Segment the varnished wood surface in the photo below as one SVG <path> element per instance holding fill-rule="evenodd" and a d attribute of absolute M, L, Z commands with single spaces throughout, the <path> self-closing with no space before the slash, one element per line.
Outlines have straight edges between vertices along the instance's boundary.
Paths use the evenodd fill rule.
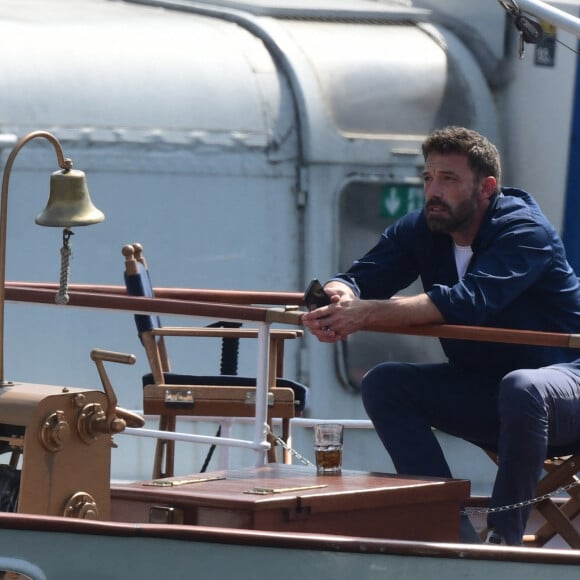
<path fill-rule="evenodd" d="M 245 397 L 253 392 L 255 399 L 255 388 L 230 386 L 226 387 L 218 387 L 210 385 L 179 385 L 163 384 L 161 385 L 146 385 L 143 391 L 143 410 L 146 415 L 187 416 L 201 416 L 218 417 L 222 416 L 255 417 L 255 404 L 250 404 Z M 294 418 L 297 414 L 294 399 L 294 392 L 291 388 L 275 387 L 269 389 L 273 397 L 273 404 L 268 406 L 268 415 L 277 418 Z M 178 393 L 188 391 L 194 400 L 192 405 L 172 405 L 166 403 L 166 391 Z"/>
<path fill-rule="evenodd" d="M 179 521 L 185 524 L 278 531 L 329 533 L 412 540 L 459 541 L 459 507 L 469 494 L 469 482 L 461 480 L 448 480 L 417 478 L 351 471 L 338 475 L 317 475 L 314 468 L 280 464 L 272 464 L 264 467 L 169 478 L 177 486 L 157 487 L 148 482 L 112 487 L 113 518 L 123 521 L 147 521 L 151 509 L 166 509 L 179 514 Z M 256 488 L 273 490 L 265 495 L 255 494 Z M 196 477 L 217 478 L 207 481 L 195 481 Z"/>
<path fill-rule="evenodd" d="M 303 305 L 303 293 L 299 292 L 277 291 L 268 291 L 209 289 L 177 288 L 172 287 L 154 287 L 153 291 L 156 297 L 189 301 L 218 302 L 232 304 L 261 305 L 292 305 L 299 306 Z M 91 292 L 99 294 L 116 294 L 127 295 L 125 285 L 99 284 L 69 284 L 68 289 L 72 292 Z M 6 283 L 6 289 L 33 289 L 48 290 L 55 293 L 59 290 L 59 284 L 50 282 L 10 281 Z"/>
<path fill-rule="evenodd" d="M 214 293 L 211 300 L 200 300 L 190 299 L 197 291 L 192 289 L 178 298 L 176 294 L 166 297 L 148 298 L 127 296 L 120 293 L 107 291 L 112 287 L 94 285 L 79 285 L 83 290 L 70 289 L 70 306 L 101 309 L 122 310 L 134 312 L 198 316 L 251 321 L 275 322 L 300 326 L 302 312 L 283 308 L 252 306 L 242 302 L 242 298 L 222 291 L 208 291 Z M 408 335 L 426 336 L 462 340 L 580 348 L 580 334 L 575 334 L 552 332 L 444 324 L 391 327 L 376 323 L 371 323 L 362 330 Z M 54 305 L 54 292 L 56 287 L 48 284 L 22 283 L 6 282 L 6 300 Z M 293 303 L 283 299 L 282 304 Z"/>
<path fill-rule="evenodd" d="M 153 499 L 174 498 L 199 505 L 221 505 L 231 507 L 245 507 L 252 505 L 254 509 L 267 509 L 274 504 L 294 504 L 298 499 L 302 504 L 319 505 L 324 509 L 324 504 L 330 503 L 344 509 L 348 507 L 370 507 L 378 505 L 395 505 L 404 494 L 410 502 L 417 503 L 451 497 L 466 499 L 469 495 L 469 482 L 465 480 L 442 480 L 435 478 L 417 478 L 405 476 L 346 470 L 340 476 L 330 475 L 318 475 L 313 467 L 279 464 L 271 464 L 259 468 L 239 469 L 172 477 L 164 481 L 178 483 L 175 487 L 154 487 L 150 481 L 136 483 L 125 486 L 114 486 L 113 493 L 116 497 L 140 496 Z M 256 487 L 275 489 L 298 488 L 293 491 L 263 495 L 247 493 Z M 223 477 L 223 479 L 196 482 L 189 485 L 178 485 L 182 482 L 206 477 Z M 308 486 L 325 486 L 308 488 Z"/>

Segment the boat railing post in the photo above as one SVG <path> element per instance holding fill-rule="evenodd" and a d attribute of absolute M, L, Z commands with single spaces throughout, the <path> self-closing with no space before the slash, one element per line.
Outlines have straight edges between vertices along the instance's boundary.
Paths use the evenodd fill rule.
<path fill-rule="evenodd" d="M 31 580 L 46 580 L 47 577 L 43 570 L 36 565 L 26 560 L 10 557 L 0 556 L 0 571 L 4 573 L 6 572 L 10 572 L 25 576 Z"/>
<path fill-rule="evenodd" d="M 268 447 L 267 436 L 268 383 L 269 375 L 269 366 L 270 330 L 271 324 L 267 322 L 260 322 L 258 328 L 258 365 L 256 379 L 255 413 L 254 426 L 254 443 L 256 447 L 256 466 L 262 466 L 265 462 L 265 451 Z"/>

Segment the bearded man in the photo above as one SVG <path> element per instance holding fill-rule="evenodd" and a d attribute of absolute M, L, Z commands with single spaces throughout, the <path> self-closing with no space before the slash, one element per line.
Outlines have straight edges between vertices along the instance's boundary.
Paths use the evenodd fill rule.
<path fill-rule="evenodd" d="M 408 214 L 386 229 L 376 246 L 344 273 L 335 276 L 323 286 L 332 303 L 302 315 L 303 324 L 322 342 L 334 343 L 372 322 L 395 326 L 441 323 L 572 333 L 580 332 L 580 285 L 566 258 L 563 243 L 532 197 L 520 189 L 501 187 L 501 163 L 497 148 L 478 132 L 460 127 L 447 127 L 430 134 L 423 144 L 425 208 Z M 368 371 L 361 383 L 363 404 L 398 473 L 423 476 L 452 477 L 451 472 L 432 428 L 457 436 L 499 455 L 499 466 L 489 507 L 513 505 L 534 498 L 545 458 L 580 442 L 580 361 L 574 349 L 442 339 L 441 344 L 448 360 L 440 364 L 385 362 Z M 514 509 L 493 511 L 488 515 L 488 542 L 515 545 L 521 544 L 530 508 L 529 504 Z M 424 291 L 414 296 L 395 296 L 419 277 Z M 462 517 L 462 540 L 476 541 L 469 519 Z"/>

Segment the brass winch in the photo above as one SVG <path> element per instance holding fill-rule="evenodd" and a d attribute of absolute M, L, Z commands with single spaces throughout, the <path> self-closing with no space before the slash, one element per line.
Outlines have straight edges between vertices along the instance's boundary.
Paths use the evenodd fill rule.
<path fill-rule="evenodd" d="M 97 367 L 105 391 L 39 384 L 15 383 L 0 388 L 0 451 L 12 451 L 10 465 L 0 471 L 0 480 L 6 480 L 2 485 L 5 492 L 8 477 L 19 490 L 12 490 L 14 500 L 12 508 L 4 501 L 3 510 L 22 513 L 72 517 L 86 519 L 105 519 L 109 517 L 110 505 L 110 465 L 113 436 L 129 426 L 140 427 L 145 423 L 142 417 L 117 407 L 117 399 L 104 368 L 103 361 L 134 364 L 135 356 L 94 349 L 90 354 Z"/>

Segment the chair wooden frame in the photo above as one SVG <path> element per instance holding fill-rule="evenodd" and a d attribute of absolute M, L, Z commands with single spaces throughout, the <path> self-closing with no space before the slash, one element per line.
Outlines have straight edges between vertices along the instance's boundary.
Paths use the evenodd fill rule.
<path fill-rule="evenodd" d="M 573 523 L 573 519 L 580 514 L 580 479 L 577 475 L 580 471 L 580 452 L 565 456 L 545 459 L 544 468 L 546 475 L 540 480 L 535 497 L 540 500 L 532 506 L 546 521 L 533 533 L 524 535 L 523 542 L 525 546 L 542 547 L 558 534 L 574 549 L 580 549 L 580 533 Z M 563 498 L 559 501 L 553 494 L 563 487 L 569 496 L 567 500 Z M 497 466 L 499 460 L 497 454 L 489 451 L 484 451 Z M 480 537 L 485 538 L 488 529 L 484 529 Z"/>
<path fill-rule="evenodd" d="M 547 474 L 542 480 L 538 488 L 538 497 L 549 494 L 558 489 L 566 487 L 566 492 L 571 498 L 559 505 L 551 497 L 547 497 L 535 505 L 535 509 L 546 519 L 546 523 L 541 526 L 534 534 L 524 536 L 525 545 L 543 546 L 558 533 L 573 549 L 580 549 L 580 534 L 571 521 L 580 513 L 580 480 L 577 475 L 580 470 L 580 452 L 569 456 L 550 459 L 543 464 Z"/>
<path fill-rule="evenodd" d="M 143 395 L 143 407 L 145 415 L 159 415 L 159 430 L 175 432 L 177 416 L 232 417 L 254 417 L 256 388 L 242 381 L 239 385 L 218 386 L 212 384 L 211 377 L 203 377 L 206 381 L 199 384 L 167 384 L 165 378 L 167 373 L 171 373 L 171 369 L 165 337 L 182 337 L 258 339 L 258 330 L 250 328 L 230 328 L 162 326 L 139 332 L 144 347 L 153 379 L 152 383 L 144 386 Z M 304 335 L 302 330 L 272 329 L 269 334 L 269 367 L 268 388 L 269 392 L 268 421 L 270 428 L 268 462 L 277 461 L 272 424 L 274 418 L 282 420 L 281 440 L 288 441 L 290 433 L 290 419 L 299 415 L 293 389 L 285 386 L 277 386 L 278 379 L 284 376 L 284 346 L 286 340 L 295 339 Z M 171 477 L 174 473 L 175 441 L 158 439 L 156 447 L 153 471 L 153 478 Z M 139 274 L 138 262 L 147 270 L 147 265 L 141 244 L 124 245 L 122 251 L 125 258 L 125 271 L 127 275 Z M 283 463 L 290 463 L 290 453 L 283 448 Z"/>

